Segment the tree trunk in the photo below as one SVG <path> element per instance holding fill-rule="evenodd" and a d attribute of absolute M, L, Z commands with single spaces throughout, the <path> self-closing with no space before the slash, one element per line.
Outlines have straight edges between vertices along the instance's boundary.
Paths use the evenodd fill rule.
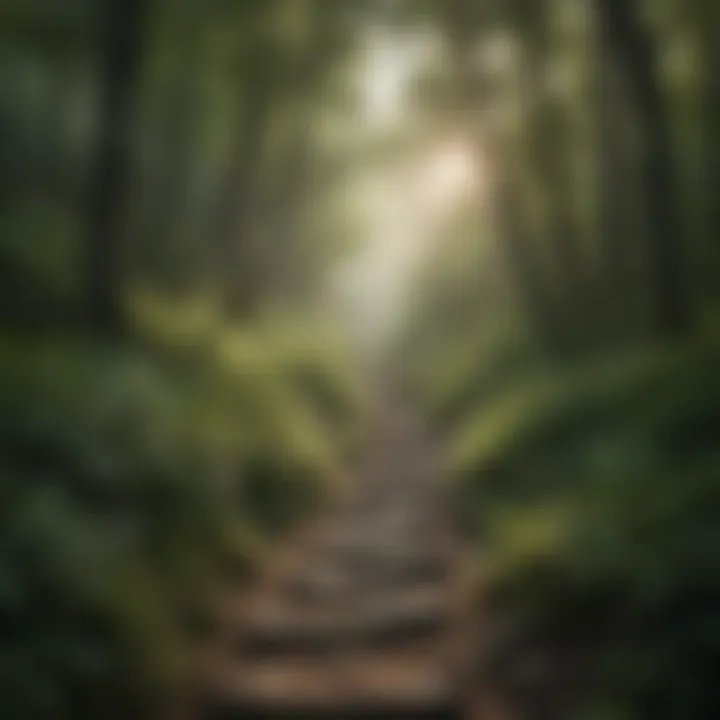
<path fill-rule="evenodd" d="M 230 316 L 237 318 L 252 312 L 259 301 L 262 283 L 259 253 L 253 233 L 258 196 L 256 190 L 261 167 L 265 133 L 273 110 L 275 94 L 274 64 L 276 60 L 266 46 L 258 46 L 251 54 L 249 65 L 252 69 L 257 68 L 260 74 L 249 73 L 245 90 L 239 99 L 238 125 L 232 146 L 230 162 L 221 192 L 217 229 L 221 275 L 224 279 L 225 307 Z M 263 77 L 263 72 L 272 74 Z"/>
<path fill-rule="evenodd" d="M 630 115 L 626 93 L 622 92 L 620 73 L 612 55 L 601 38 L 597 38 L 595 44 L 593 77 L 594 99 L 593 105 L 595 134 L 596 208 L 595 215 L 599 266 L 598 281 L 599 302 L 604 306 L 607 337 L 620 341 L 635 337 L 642 330 L 639 269 L 641 265 L 638 238 L 642 238 L 644 246 L 646 235 L 637 209 L 642 203 L 637 186 L 637 164 L 634 160 L 635 148 L 629 134 Z"/>
<path fill-rule="evenodd" d="M 703 289 L 710 292 L 716 296 L 720 287 L 720 229 L 720 44 L 718 40 L 720 29 L 720 9 L 712 8 L 700 16 L 699 34 L 704 56 L 704 79 L 702 91 L 703 117 L 703 147 L 705 154 L 705 178 L 706 185 L 705 202 L 707 207 L 705 228 L 707 235 L 704 242 L 710 244 L 709 262 L 703 269 Z M 699 248 L 701 253 L 707 253 L 708 247 Z"/>
<path fill-rule="evenodd" d="M 144 8 L 144 0 L 107 0 L 99 11 L 101 50 L 98 91 L 99 95 L 99 131 L 95 165 L 91 174 L 87 229 L 86 301 L 90 328 L 95 332 L 111 336 L 121 335 L 124 328 L 122 305 L 122 262 L 131 178 L 131 148 L 139 82 Z"/>
<path fill-rule="evenodd" d="M 537 234 L 546 244 L 551 261 L 556 268 L 554 282 L 546 289 L 547 303 L 553 305 L 554 324 L 561 337 L 557 338 L 567 353 L 581 350 L 587 343 L 588 320 L 594 326 L 594 309 L 589 301 L 591 284 L 588 271 L 588 259 L 583 249 L 581 229 L 574 214 L 575 193 L 570 177 L 568 157 L 568 133 L 570 129 L 566 111 L 555 106 L 543 93 L 546 77 L 548 47 L 544 27 L 521 28 L 524 39 L 523 67 L 521 68 L 525 109 L 525 140 L 532 173 L 544 198 L 547 209 L 544 220 L 536 229 Z"/>
<path fill-rule="evenodd" d="M 686 332 L 692 319 L 688 282 L 681 243 L 681 225 L 678 210 L 672 154 L 672 139 L 658 72 L 658 60 L 652 37 L 643 25 L 634 0 L 596 0 L 600 25 L 607 42 L 613 50 L 629 91 L 643 140 L 643 193 L 650 237 L 649 258 L 649 275 L 653 309 L 652 328 L 658 336 L 675 336 Z"/>
<path fill-rule="evenodd" d="M 539 257 L 538 248 L 518 180 L 520 175 L 518 158 L 512 158 L 513 152 L 502 152 L 496 149 L 506 143 L 499 137 L 490 137 L 489 141 L 484 141 L 479 130 L 476 134 L 478 157 L 486 156 L 496 174 L 494 196 L 494 222 L 496 230 L 497 255 L 503 272 L 513 289 L 520 310 L 539 345 L 549 355 L 560 354 L 563 328 L 555 297 Z M 486 95 L 486 78 L 476 73 L 473 57 L 478 27 L 484 19 L 492 19 L 491 7 L 455 0 L 444 7 L 446 26 L 452 41 L 455 67 L 454 85 L 451 89 L 449 108 L 451 115 L 458 114 L 461 125 L 477 129 L 482 102 Z M 536 110 L 535 94 L 540 90 L 533 82 L 537 68 L 530 71 L 526 63 L 521 80 L 530 91 L 531 98 L 526 97 L 527 107 Z M 524 20 L 529 24 L 540 21 L 542 9 L 532 3 L 524 7 L 531 16 Z"/>
<path fill-rule="evenodd" d="M 192 183 L 196 166 L 198 129 L 201 110 L 191 82 L 187 77 L 187 68 L 182 68 L 184 77 L 177 77 L 168 93 L 154 143 L 160 150 L 158 171 L 150 174 L 144 231 L 139 239 L 143 246 L 137 254 L 149 276 L 171 289 L 181 290 L 197 270 L 198 257 L 193 242 L 192 229 Z"/>
<path fill-rule="evenodd" d="M 565 350 L 564 326 L 558 320 L 555 306 L 548 292 L 547 282 L 536 256 L 536 248 L 529 230 L 526 215 L 518 199 L 518 190 L 508 173 L 504 172 L 497 180 L 495 199 L 498 254 L 504 271 L 514 288 L 520 308 L 537 340 L 540 347 L 549 355 L 557 355 Z"/>

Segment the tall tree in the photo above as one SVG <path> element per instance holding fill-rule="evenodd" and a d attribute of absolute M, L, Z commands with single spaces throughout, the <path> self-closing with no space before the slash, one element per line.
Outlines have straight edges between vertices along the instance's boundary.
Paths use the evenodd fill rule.
<path fill-rule="evenodd" d="M 141 65 L 141 50 L 146 7 L 144 0 L 105 0 L 98 10 L 100 53 L 98 88 L 99 127 L 95 165 L 91 174 L 87 230 L 86 301 L 91 329 L 99 333 L 114 336 L 123 333 L 122 290 L 123 248 L 131 180 L 131 150 Z"/>
<path fill-rule="evenodd" d="M 516 2 L 512 21 L 521 42 L 520 80 L 523 105 L 523 139 L 529 174 L 533 176 L 545 209 L 544 216 L 534 231 L 542 240 L 557 269 L 555 280 L 546 290 L 549 303 L 554 303 L 554 319 L 557 349 L 575 350 L 584 344 L 583 327 L 591 313 L 587 259 L 583 252 L 581 231 L 575 216 L 577 198 L 570 177 L 569 152 L 571 148 L 568 139 L 571 124 L 568 111 L 559 100 L 550 97 L 546 89 L 551 50 L 549 7 L 525 2 Z"/>
<path fill-rule="evenodd" d="M 541 136 L 546 108 L 541 97 L 544 72 L 544 8 L 526 0 L 516 0 L 508 5 L 492 3 L 480 6 L 461 0 L 453 0 L 439 10 L 453 53 L 454 75 L 450 101 L 452 112 L 460 116 L 461 125 L 469 127 L 478 144 L 477 157 L 490 157 L 495 177 L 493 193 L 498 260 L 515 293 L 518 305 L 543 349 L 552 354 L 561 352 L 567 344 L 569 309 L 561 303 L 541 260 L 542 240 L 551 241 L 566 274 L 576 279 L 578 262 L 563 206 L 552 197 L 553 210 L 547 234 L 556 233 L 558 237 L 546 237 L 530 210 L 526 191 L 528 159 L 533 172 L 549 171 L 548 154 L 540 152 Z M 511 131 L 483 128 L 482 106 L 492 101 L 489 89 L 493 80 L 477 70 L 476 51 L 483 39 L 482 29 L 495 27 L 499 23 L 514 28 L 524 44 L 517 90 L 522 97 L 522 129 Z M 536 181 L 558 182 L 557 173 L 550 178 L 534 177 Z M 515 73 L 511 73 L 501 82 L 515 84 Z M 561 190 L 553 185 L 553 192 Z"/>
<path fill-rule="evenodd" d="M 648 251 L 650 285 L 653 309 L 652 325 L 656 334 L 663 336 L 683 334 L 687 329 L 692 315 L 687 276 L 681 243 L 680 215 L 677 206 L 678 198 L 672 156 L 672 138 L 659 75 L 659 57 L 652 34 L 643 23 L 636 0 L 595 0 L 601 29 L 608 44 L 612 49 L 627 84 L 643 142 L 643 190 L 650 240 Z"/>
<path fill-rule="evenodd" d="M 229 162 L 221 190 L 216 232 L 220 250 L 220 259 L 223 270 L 226 308 L 231 315 L 239 316 L 252 311 L 258 298 L 258 256 L 252 235 L 257 182 L 263 155 L 264 141 L 274 106 L 276 85 L 277 58 L 269 41 L 263 37 L 257 38 L 240 64 L 238 81 L 241 88 L 236 100 L 237 125 L 234 133 Z"/>
<path fill-rule="evenodd" d="M 705 218 L 705 231 L 710 242 L 715 243 L 708 255 L 707 248 L 702 248 L 705 264 L 703 275 L 706 287 L 715 292 L 720 285 L 720 243 L 716 242 L 720 234 L 720 146 L 720 41 L 720 5 L 712 0 L 692 0 L 684 5 L 685 12 L 689 13 L 695 28 L 695 35 L 703 62 L 701 93 L 702 145 L 704 156 L 704 172 L 702 180 L 704 186 Z"/>
<path fill-rule="evenodd" d="M 598 260 L 598 299 L 603 306 L 606 330 L 604 342 L 611 338 L 621 340 L 642 330 L 642 320 L 633 309 L 638 307 L 638 271 L 640 264 L 641 247 L 646 241 L 646 231 L 639 212 L 638 170 L 635 145 L 631 136 L 632 120 L 627 96 L 615 57 L 598 33 L 592 33 L 589 55 L 591 62 L 591 107 L 593 127 L 595 180 L 594 187 L 594 211 L 593 218 Z"/>
<path fill-rule="evenodd" d="M 514 287 L 521 311 L 539 347 L 549 355 L 556 355 L 565 349 L 565 328 L 557 314 L 557 308 L 548 289 L 547 279 L 541 271 L 531 227 L 517 180 L 507 170 L 496 180 L 495 199 L 498 254 L 501 268 Z"/>

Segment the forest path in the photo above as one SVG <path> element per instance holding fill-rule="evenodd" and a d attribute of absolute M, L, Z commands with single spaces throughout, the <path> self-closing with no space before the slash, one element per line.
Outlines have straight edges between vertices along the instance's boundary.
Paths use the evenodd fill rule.
<path fill-rule="evenodd" d="M 379 393 L 371 418 L 371 435 L 363 462 L 340 493 L 314 522 L 280 547 L 259 579 L 242 596 L 233 598 L 228 611 L 229 635 L 215 679 L 213 708 L 205 711 L 202 720 L 269 718 L 468 718 L 475 715 L 468 709 L 475 631 L 471 599 L 473 585 L 466 552 L 451 525 L 447 494 L 434 444 L 416 414 L 391 393 Z"/>

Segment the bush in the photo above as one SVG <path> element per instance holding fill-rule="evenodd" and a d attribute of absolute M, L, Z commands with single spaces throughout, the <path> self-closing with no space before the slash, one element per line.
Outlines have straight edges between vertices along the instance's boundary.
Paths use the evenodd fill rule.
<path fill-rule="evenodd" d="M 552 679 L 543 680 L 560 696 L 577 695 L 570 718 L 710 718 L 720 715 L 720 696 L 714 683 L 714 668 L 720 653 L 720 587 L 716 576 L 720 565 L 720 526 L 716 512 L 720 504 L 720 381 L 715 370 L 720 355 L 714 346 L 643 353 L 596 364 L 562 377 L 539 376 L 486 410 L 459 433 L 450 462 L 460 478 L 460 506 L 474 508 L 464 521 L 483 537 L 486 558 L 486 596 L 492 610 L 510 617 L 515 639 L 515 662 L 539 643 Z M 524 690 L 536 702 L 540 689 Z"/>
<path fill-rule="evenodd" d="M 0 615 L 4 638 L 0 674 L 1 715 L 9 718 L 152 717 L 152 702 L 184 675 L 198 618 L 218 581 L 248 572 L 266 542 L 310 509 L 332 481 L 337 459 L 336 417 L 324 409 L 327 401 L 311 383 L 291 382 L 296 362 L 289 350 L 283 357 L 261 332 L 217 332 L 213 342 L 193 340 L 184 347 L 166 336 L 146 336 L 145 347 L 107 347 L 68 338 L 20 341 L 6 336 L 0 344 L 0 528 Z M 333 376 L 325 379 L 312 360 L 298 357 L 297 366 L 318 374 L 341 408 L 333 410 L 349 424 L 354 402 Z"/>

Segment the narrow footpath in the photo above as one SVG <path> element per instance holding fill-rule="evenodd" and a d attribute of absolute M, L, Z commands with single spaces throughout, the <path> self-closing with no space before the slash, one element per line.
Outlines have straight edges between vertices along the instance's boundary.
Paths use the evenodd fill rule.
<path fill-rule="evenodd" d="M 231 636 L 203 720 L 335 718 L 480 718 L 471 708 L 476 634 L 471 599 L 471 575 L 462 545 L 452 528 L 446 495 L 448 489 L 438 468 L 437 450 L 417 417 L 395 398 L 378 399 L 365 460 L 318 519 L 278 550 L 262 577 L 228 608 Z"/>

